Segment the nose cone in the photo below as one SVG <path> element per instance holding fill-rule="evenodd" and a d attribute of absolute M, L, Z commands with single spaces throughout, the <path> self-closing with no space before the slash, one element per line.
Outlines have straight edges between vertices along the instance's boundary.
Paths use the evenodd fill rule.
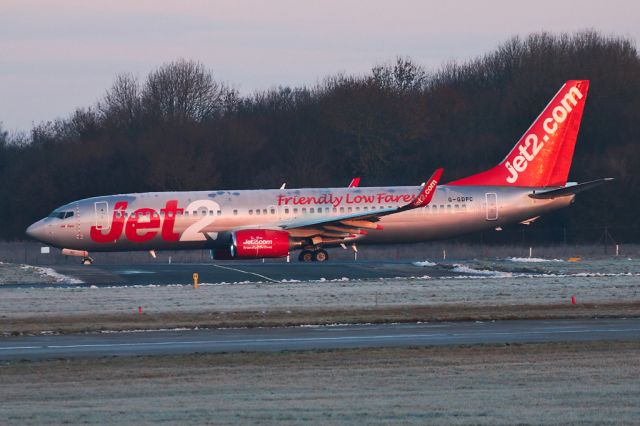
<path fill-rule="evenodd" d="M 41 220 L 29 226 L 26 230 L 26 234 L 30 237 L 36 240 L 40 241 L 44 241 L 45 235 L 46 235 L 45 226 L 42 222 L 42 220 Z"/>

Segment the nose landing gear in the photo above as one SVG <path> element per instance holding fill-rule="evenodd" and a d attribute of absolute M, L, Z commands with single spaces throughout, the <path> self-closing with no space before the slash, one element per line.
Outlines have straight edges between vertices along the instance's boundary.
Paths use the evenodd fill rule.
<path fill-rule="evenodd" d="M 61 252 L 63 255 L 68 256 L 81 257 L 81 264 L 86 265 L 92 265 L 93 263 L 93 259 L 89 256 L 89 252 L 85 250 L 80 250 L 63 248 Z"/>

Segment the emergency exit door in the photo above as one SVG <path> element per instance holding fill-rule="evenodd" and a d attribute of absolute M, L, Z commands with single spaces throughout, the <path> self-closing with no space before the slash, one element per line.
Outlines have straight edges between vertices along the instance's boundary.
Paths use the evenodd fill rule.
<path fill-rule="evenodd" d="M 498 220 L 498 216 L 497 193 L 485 193 L 486 203 L 486 220 L 491 221 Z"/>

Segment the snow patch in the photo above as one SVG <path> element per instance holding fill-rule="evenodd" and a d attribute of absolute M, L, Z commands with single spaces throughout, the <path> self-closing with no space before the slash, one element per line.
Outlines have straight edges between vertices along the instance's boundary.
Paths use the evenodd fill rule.
<path fill-rule="evenodd" d="M 81 280 L 64 275 L 57 272 L 51 268 L 43 267 L 39 267 L 24 265 L 23 268 L 26 269 L 33 268 L 38 274 L 52 278 L 55 282 L 59 283 L 72 284 L 81 284 L 85 283 Z"/>
<path fill-rule="evenodd" d="M 511 262 L 530 263 L 552 262 L 564 262 L 564 260 L 560 259 L 549 259 L 530 257 L 511 257 L 509 258 L 504 259 Z"/>
<path fill-rule="evenodd" d="M 472 268 L 461 264 L 454 264 L 452 270 L 453 272 L 467 274 L 474 274 L 474 276 L 478 276 L 478 275 L 490 277 L 495 277 L 502 278 L 513 277 L 513 273 L 498 271 Z"/>
<path fill-rule="evenodd" d="M 429 267 L 436 266 L 437 264 L 426 260 L 425 261 L 419 262 L 413 262 L 413 265 L 423 267 Z"/>

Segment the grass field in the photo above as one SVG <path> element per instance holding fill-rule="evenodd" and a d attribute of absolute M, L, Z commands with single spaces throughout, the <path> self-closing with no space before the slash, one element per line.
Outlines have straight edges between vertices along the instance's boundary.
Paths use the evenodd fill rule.
<path fill-rule="evenodd" d="M 281 424 L 318 423 L 417 424 L 636 424 L 640 418 L 640 342 L 593 343 L 352 350 L 317 352 L 215 354 L 87 360 L 11 363 L 0 366 L 1 385 L 0 424 L 58 424 L 67 423 L 108 424 L 146 424 L 164 422 L 187 424 L 273 423 Z"/>

